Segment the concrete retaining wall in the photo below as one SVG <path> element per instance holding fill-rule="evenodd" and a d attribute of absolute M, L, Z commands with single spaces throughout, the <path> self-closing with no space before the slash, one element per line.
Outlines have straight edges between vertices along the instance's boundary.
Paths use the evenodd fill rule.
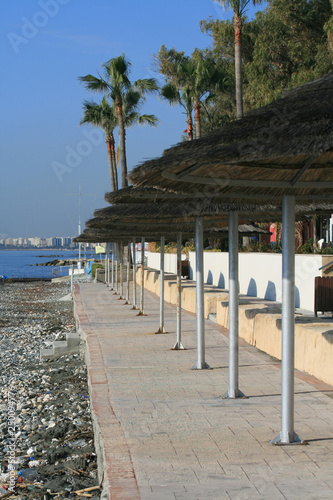
<path fill-rule="evenodd" d="M 168 273 L 172 273 L 176 274 L 177 270 L 177 254 L 164 253 L 164 270 Z M 149 252 L 147 258 L 147 267 L 153 269 L 160 269 L 160 253 L 156 252 Z M 182 260 L 186 260 L 186 255 L 182 253 Z"/>
<path fill-rule="evenodd" d="M 204 302 L 205 306 L 205 317 L 208 318 L 208 314 L 215 313 L 217 312 L 217 300 L 223 300 L 228 297 L 228 293 L 226 290 L 222 290 L 210 285 L 205 285 L 205 292 Z M 192 313 L 196 313 L 196 293 L 195 282 L 187 280 L 182 280 L 182 308 Z M 176 305 L 176 297 L 177 289 L 176 274 L 170 273 L 165 273 L 164 292 L 165 301 Z M 145 288 L 146 288 L 153 293 L 160 295 L 160 275 L 159 271 L 152 269 L 145 269 Z M 137 284 L 141 284 L 141 269 L 137 268 Z"/>
<path fill-rule="evenodd" d="M 266 253 L 243 253 L 239 253 L 239 285 L 241 294 L 273 301 L 282 301 L 282 254 Z M 314 278 L 323 274 L 319 270 L 328 260 L 333 261 L 333 256 L 309 255 L 296 254 L 295 259 L 295 307 L 314 311 Z M 228 287 L 228 252 L 204 252 L 204 279 L 205 283 L 224 289 Z M 165 272 L 176 273 L 176 254 L 165 254 Z M 148 267 L 159 270 L 160 265 L 160 254 L 151 252 L 148 255 Z M 189 252 L 190 270 L 190 279 L 195 281 L 196 265 L 195 252 Z M 186 259 L 185 254 L 181 258 Z"/>
<path fill-rule="evenodd" d="M 333 386 L 333 323 L 323 320 L 296 315 L 295 322 L 295 368 L 311 375 Z M 246 298 L 240 301 L 239 312 L 239 336 L 251 344 L 281 361 L 281 345 L 282 341 L 281 320 L 281 306 L 277 304 L 273 305 L 260 303 L 249 303 Z M 228 328 L 228 311 L 229 305 L 228 301 L 219 301 L 217 305 L 217 323 Z"/>
<path fill-rule="evenodd" d="M 240 293 L 246 295 L 253 297 L 257 297 L 273 301 L 282 301 L 282 254 L 254 253 L 239 253 L 239 279 Z M 314 277 L 323 275 L 319 269 L 324 264 L 324 258 L 320 255 L 295 255 L 295 307 L 313 311 L 314 309 Z M 206 283 L 214 285 L 221 288 L 227 288 L 229 276 L 228 271 L 228 253 L 224 252 L 204 252 L 204 277 Z M 195 253 L 191 251 L 189 255 L 190 267 L 190 279 L 195 280 Z"/>
<path fill-rule="evenodd" d="M 328 384 L 333 385 L 333 322 L 297 315 L 295 329 L 295 368 L 314 376 Z M 241 296 L 239 308 L 239 336 L 250 344 L 278 359 L 281 359 L 281 343 L 282 339 L 281 324 L 281 304 L 249 297 Z M 228 291 L 211 285 L 205 285 L 204 303 L 205 307 L 205 317 L 212 313 L 216 313 L 217 324 L 228 328 L 228 316 L 229 312 Z M 183 280 L 182 285 L 182 308 L 192 313 L 196 313 L 196 290 L 194 281 Z M 145 272 L 145 288 L 158 295 L 160 294 L 160 285 L 159 272 L 148 268 Z M 176 274 L 165 274 L 165 301 L 176 305 Z M 141 283 L 141 271 L 137 270 L 137 282 Z"/>

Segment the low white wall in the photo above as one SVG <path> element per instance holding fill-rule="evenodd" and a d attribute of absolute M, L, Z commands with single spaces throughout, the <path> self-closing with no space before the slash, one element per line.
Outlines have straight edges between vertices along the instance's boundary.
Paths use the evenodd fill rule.
<path fill-rule="evenodd" d="M 250 253 L 242 253 L 239 254 L 239 277 L 240 293 L 247 295 L 274 301 L 282 302 L 282 254 Z M 295 255 L 295 307 L 314 311 L 314 278 L 322 275 L 319 269 L 322 265 L 322 257 L 318 255 Z M 228 252 L 204 252 L 204 270 L 205 282 L 219 287 L 228 289 Z M 190 264 L 190 278 L 195 280 L 195 253 L 191 251 L 189 256 Z"/>
<path fill-rule="evenodd" d="M 168 273 L 172 273 L 177 274 L 177 254 L 164 253 L 164 271 Z M 147 266 L 148 268 L 160 270 L 160 253 L 150 252 L 148 253 Z M 182 260 L 186 260 L 186 255 L 182 253 Z"/>

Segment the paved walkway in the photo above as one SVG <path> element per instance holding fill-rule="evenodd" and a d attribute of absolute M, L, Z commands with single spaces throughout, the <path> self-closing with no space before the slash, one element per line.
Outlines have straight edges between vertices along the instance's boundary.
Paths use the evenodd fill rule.
<path fill-rule="evenodd" d="M 295 386 L 295 431 L 310 444 L 306 446 L 273 446 L 269 442 L 280 430 L 280 362 L 240 340 L 240 388 L 249 399 L 231 400 L 220 399 L 228 385 L 228 343 L 227 330 L 206 321 L 206 358 L 211 370 L 190 370 L 196 360 L 196 338 L 195 315 L 182 311 L 182 341 L 186 351 L 171 351 L 176 339 L 176 307 L 166 304 L 165 310 L 167 334 L 154 335 L 159 325 L 159 298 L 147 292 L 145 296 L 145 311 L 148 316 L 138 317 L 137 312 L 102 284 L 87 283 L 76 286 L 75 293 L 76 308 L 81 328 L 87 338 L 87 354 L 93 413 L 95 417 L 96 434 L 104 454 L 104 477 L 106 486 L 103 498 L 152 500 L 293 499 L 333 499 L 333 388 L 300 373 L 296 373 Z"/>

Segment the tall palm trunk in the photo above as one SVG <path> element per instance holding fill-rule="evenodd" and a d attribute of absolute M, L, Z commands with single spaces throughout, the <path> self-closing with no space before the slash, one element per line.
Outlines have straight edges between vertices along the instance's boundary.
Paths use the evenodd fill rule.
<path fill-rule="evenodd" d="M 115 142 L 113 133 L 112 131 L 110 135 L 111 143 L 111 153 L 112 161 L 113 173 L 115 190 L 117 191 L 118 189 L 118 181 L 117 166 L 115 148 Z"/>
<path fill-rule="evenodd" d="M 237 118 L 239 119 L 243 117 L 243 106 L 242 83 L 242 56 L 241 52 L 242 36 L 242 18 L 236 12 L 234 15 L 234 24 L 235 46 L 235 68 L 236 90 L 236 96 Z"/>
<path fill-rule="evenodd" d="M 119 148 L 120 152 L 121 174 L 121 184 L 122 188 L 126 188 L 128 186 L 127 175 L 127 164 L 126 160 L 125 141 L 125 130 L 123 116 L 121 96 L 117 96 L 115 100 L 117 110 L 119 130 Z"/>
<path fill-rule="evenodd" d="M 111 146 L 111 142 L 110 135 L 107 135 L 105 141 L 107 145 L 108 155 L 109 168 L 111 185 L 111 192 L 115 191 L 114 173 L 112 155 Z"/>
<path fill-rule="evenodd" d="M 191 114 L 188 114 L 187 117 L 187 123 L 188 127 L 186 131 L 188 135 L 188 138 L 191 142 L 193 139 L 193 123 Z"/>
<path fill-rule="evenodd" d="M 199 100 L 195 100 L 194 105 L 195 126 L 195 138 L 197 139 L 201 137 L 201 105 Z"/>

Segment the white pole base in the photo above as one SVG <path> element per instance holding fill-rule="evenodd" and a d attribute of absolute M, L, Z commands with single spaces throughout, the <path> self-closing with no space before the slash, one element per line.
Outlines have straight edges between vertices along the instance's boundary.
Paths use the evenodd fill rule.
<path fill-rule="evenodd" d="M 201 363 L 196 363 L 192 368 L 192 370 L 199 370 L 206 369 L 210 369 L 210 366 L 205 362 Z"/>
<path fill-rule="evenodd" d="M 154 333 L 157 334 L 165 334 L 167 333 L 164 327 L 159 327 L 158 331 Z"/>
<path fill-rule="evenodd" d="M 246 396 L 238 389 L 232 391 L 229 389 L 222 397 L 222 399 L 248 399 L 248 397 Z"/>
<path fill-rule="evenodd" d="M 286 435 L 282 437 L 282 433 L 280 432 L 274 439 L 270 441 L 271 444 L 276 445 L 306 445 L 307 443 L 308 442 L 302 440 L 298 435 L 298 434 L 294 432 L 292 437 L 290 433 L 286 433 Z"/>
<path fill-rule="evenodd" d="M 173 350 L 183 350 L 185 349 L 182 344 L 181 342 L 176 342 L 176 343 L 172 349 Z"/>

